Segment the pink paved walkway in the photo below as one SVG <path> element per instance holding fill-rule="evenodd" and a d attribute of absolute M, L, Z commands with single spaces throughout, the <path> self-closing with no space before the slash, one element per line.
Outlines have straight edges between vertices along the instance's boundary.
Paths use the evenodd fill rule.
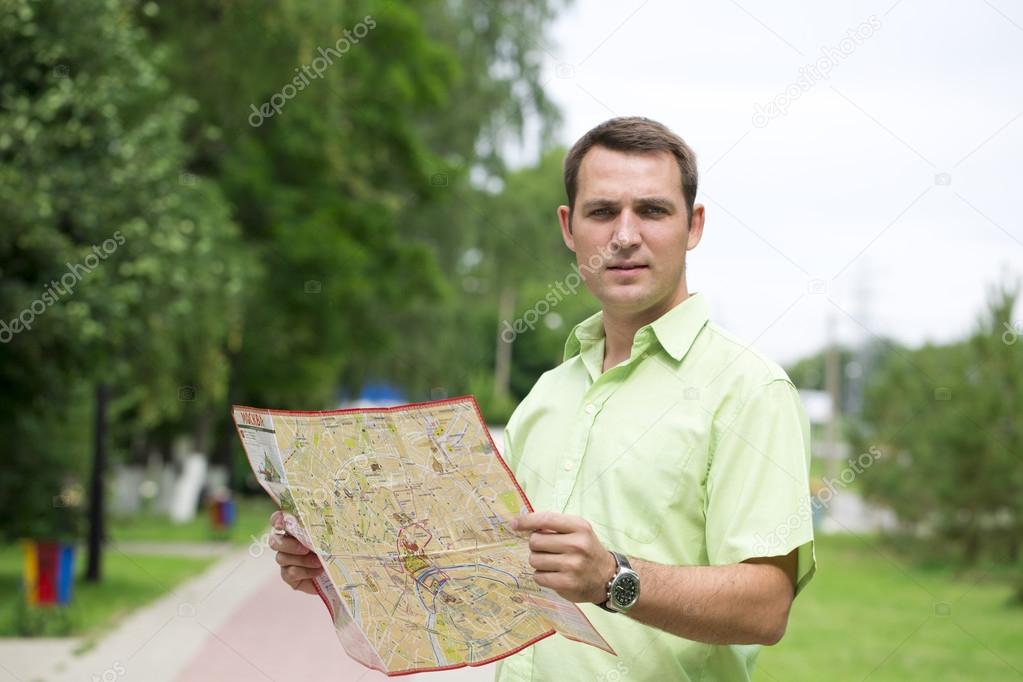
<path fill-rule="evenodd" d="M 277 682 L 312 679 L 343 682 L 367 682 L 383 680 L 399 680 L 411 682 L 492 682 L 495 665 L 391 678 L 366 668 L 348 657 L 334 634 L 327 611 L 318 597 L 293 592 L 275 574 L 251 595 L 223 625 L 211 634 L 206 643 L 181 674 L 179 682 L 221 682 L 233 680 L 273 680 Z"/>

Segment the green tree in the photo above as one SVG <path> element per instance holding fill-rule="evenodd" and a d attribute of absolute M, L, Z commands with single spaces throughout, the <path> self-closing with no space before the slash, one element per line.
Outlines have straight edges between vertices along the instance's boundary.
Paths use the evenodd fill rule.
<path fill-rule="evenodd" d="M 103 487 L 109 443 L 121 450 L 148 427 L 185 415 L 194 401 L 182 399 L 181 387 L 200 370 L 213 395 L 223 387 L 222 348 L 233 320 L 245 266 L 228 207 L 216 187 L 183 171 L 188 148 L 181 141 L 183 120 L 195 103 L 172 94 L 126 4 L 113 0 L 8 0 L 0 21 L 0 64 L 4 75 L 0 92 L 0 320 L 32 320 L 8 338 L 0 367 L 8 402 L 0 426 L 13 450 L 12 472 L 0 494 L 8 534 L 65 534 L 62 484 L 69 472 L 80 479 L 90 470 L 89 578 L 99 580 L 104 516 Z M 48 427 L 81 410 L 83 390 L 94 394 L 95 412 L 60 427 L 67 441 L 47 437 Z M 83 454 L 94 443 L 90 466 Z"/>
<path fill-rule="evenodd" d="M 450 385 L 451 366 L 467 361 L 457 322 L 465 317 L 457 264 L 473 245 L 481 191 L 470 177 L 501 178 L 500 146 L 521 133 L 528 115 L 537 117 L 542 139 L 549 139 L 557 115 L 539 86 L 541 43 L 554 3 L 544 0 L 487 2 L 286 1 L 269 6 L 185 0 L 169 10 L 143 4 L 139 12 L 151 35 L 175 56 L 166 64 L 169 78 L 201 104 L 189 122 L 196 171 L 215 176 L 234 207 L 245 238 L 264 265 L 263 276 L 248 287 L 239 351 L 230 357 L 237 401 L 321 408 L 331 402 L 339 383 L 354 391 L 370 376 L 395 380 L 418 394 L 441 383 Z M 265 102 L 281 105 L 269 116 L 258 115 Z M 343 55 L 331 53 L 349 36 Z M 317 67 L 315 78 L 302 78 L 308 68 Z"/>
<path fill-rule="evenodd" d="M 936 533 L 968 563 L 983 559 L 1018 564 L 1023 533 L 1023 468 L 1019 467 L 1023 444 L 1023 422 L 1019 418 L 1023 397 L 1023 344 L 1006 342 L 1006 324 L 1011 328 L 1019 288 L 993 291 L 991 299 L 974 332 L 965 341 L 891 353 L 868 389 L 861 429 L 857 431 L 854 445 L 858 452 L 875 445 L 885 454 L 863 479 L 865 494 L 891 507 L 908 526 Z"/>

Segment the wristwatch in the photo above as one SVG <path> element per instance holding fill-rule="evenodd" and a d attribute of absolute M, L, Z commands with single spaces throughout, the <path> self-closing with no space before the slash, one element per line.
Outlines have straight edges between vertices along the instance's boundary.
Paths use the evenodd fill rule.
<path fill-rule="evenodd" d="M 618 552 L 610 551 L 617 564 L 616 572 L 608 582 L 605 602 L 596 604 L 607 611 L 615 613 L 623 613 L 629 610 L 638 600 L 640 593 L 640 581 L 639 574 L 633 570 L 627 558 Z"/>

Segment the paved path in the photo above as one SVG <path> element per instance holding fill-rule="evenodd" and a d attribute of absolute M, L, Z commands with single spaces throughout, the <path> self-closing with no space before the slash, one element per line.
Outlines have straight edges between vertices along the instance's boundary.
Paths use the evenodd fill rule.
<path fill-rule="evenodd" d="M 206 572 L 176 589 L 154 603 L 133 613 L 95 644 L 79 638 L 47 639 L 0 638 L 0 682 L 92 682 L 189 682 L 245 680 L 273 680 L 279 682 L 313 678 L 344 682 L 367 682 L 390 679 L 351 660 L 335 637 L 327 612 L 318 597 L 293 592 L 279 578 L 272 552 L 256 545 L 240 549 L 229 544 L 125 542 L 110 550 L 134 553 L 223 557 Z M 495 665 L 401 677 L 410 682 L 491 682 Z M 497 446 L 503 448 L 503 427 L 490 427 Z"/>
<path fill-rule="evenodd" d="M 348 657 L 334 635 L 326 609 L 317 597 L 294 592 L 274 575 L 264 582 L 207 641 L 178 678 L 179 682 L 209 682 L 225 680 L 303 680 L 316 679 L 350 682 L 373 682 L 390 679 L 385 675 L 365 668 Z M 403 676 L 402 680 L 444 682 L 490 682 L 493 678 L 494 665 L 419 675 Z"/>
<path fill-rule="evenodd" d="M 181 682 L 271 680 L 282 682 L 315 678 L 343 682 L 367 682 L 389 678 L 350 660 L 335 637 L 327 611 L 318 597 L 294 592 L 280 580 L 271 550 L 254 546 L 250 548 L 233 548 L 206 572 L 128 617 L 94 645 L 80 639 L 0 639 L 0 682 L 92 682 Z M 493 679 L 494 665 L 404 677 L 411 682 L 489 682 Z"/>
<path fill-rule="evenodd" d="M 150 682 L 171 682 L 211 635 L 218 629 L 274 568 L 269 550 L 254 558 L 246 548 L 232 548 L 227 555 L 202 574 L 171 591 L 155 602 L 134 612 L 95 643 L 83 639 L 49 640 L 49 649 L 43 656 L 32 653 L 39 646 L 36 640 L 0 639 L 0 680 L 60 682 L 65 680 L 90 681 L 96 679 L 106 682 L 136 680 Z"/>

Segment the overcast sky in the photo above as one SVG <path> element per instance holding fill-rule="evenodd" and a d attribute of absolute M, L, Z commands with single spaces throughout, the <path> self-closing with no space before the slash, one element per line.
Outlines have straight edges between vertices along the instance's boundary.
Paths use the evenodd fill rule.
<path fill-rule="evenodd" d="M 616 115 L 645 115 L 669 125 L 696 150 L 702 176 L 697 200 L 708 207 L 704 240 L 689 256 L 689 287 L 709 298 L 712 319 L 783 363 L 819 348 L 825 341 L 828 316 L 834 315 L 840 340 L 854 341 L 869 333 L 889 335 L 911 344 L 960 338 L 973 326 L 991 284 L 1023 274 L 1023 188 L 1015 186 L 1023 179 L 1023 3 L 998 0 L 847 2 L 833 3 L 726 1 L 703 3 L 662 0 L 616 3 L 578 0 L 560 15 L 547 45 L 546 89 L 565 114 L 562 139 L 566 147 L 596 123 Z"/>

